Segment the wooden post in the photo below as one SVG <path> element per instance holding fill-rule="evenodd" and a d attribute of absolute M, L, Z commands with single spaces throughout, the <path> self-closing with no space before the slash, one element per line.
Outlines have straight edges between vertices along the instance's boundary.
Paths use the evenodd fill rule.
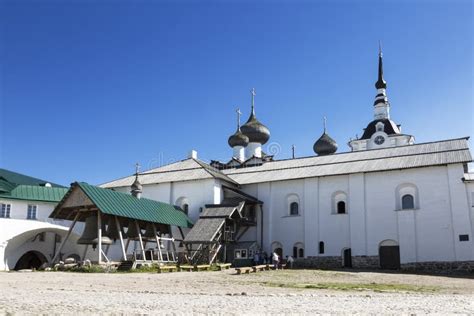
<path fill-rule="evenodd" d="M 173 240 L 171 241 L 173 249 L 172 254 L 173 261 L 177 261 L 176 260 L 175 256 L 176 248 L 175 242 L 173 238 L 172 232 L 172 228 L 170 224 L 169 234 L 170 238 L 172 238 Z"/>
<path fill-rule="evenodd" d="M 99 266 L 102 262 L 102 234 L 101 219 L 101 215 L 99 210 L 97 210 L 97 214 L 98 232 L 98 256 L 99 254 L 98 261 Z"/>
<path fill-rule="evenodd" d="M 156 241 L 158 250 L 158 258 L 159 262 L 163 262 L 163 259 L 161 249 L 161 244 L 159 239 L 158 236 L 155 224 L 153 222 L 153 229 L 155 236 Z"/>
<path fill-rule="evenodd" d="M 80 214 L 79 211 L 78 211 L 75 217 L 71 226 L 70 227 L 66 236 L 62 241 L 56 253 L 51 261 L 51 264 L 55 264 L 54 263 L 59 255 L 63 247 L 70 236 Z"/>
<path fill-rule="evenodd" d="M 90 245 L 86 244 L 84 249 L 83 258 L 82 260 L 85 261 L 86 260 L 86 256 L 88 248 L 88 246 Z"/>
<path fill-rule="evenodd" d="M 126 261 L 127 259 L 126 252 L 124 244 L 124 242 L 122 234 L 121 226 L 120 224 L 117 216 L 115 216 L 115 220 L 119 236 L 121 246 L 122 250 L 122 252 L 123 260 Z"/>
<path fill-rule="evenodd" d="M 137 221 L 135 221 L 135 223 L 138 233 L 140 246 L 141 248 L 143 258 L 141 259 L 146 260 L 146 258 L 143 242 L 140 228 Z"/>

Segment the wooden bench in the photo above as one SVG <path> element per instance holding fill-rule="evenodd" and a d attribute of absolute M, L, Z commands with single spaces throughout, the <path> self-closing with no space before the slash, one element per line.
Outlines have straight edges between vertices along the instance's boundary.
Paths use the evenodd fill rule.
<path fill-rule="evenodd" d="M 209 270 L 211 266 L 209 265 L 196 265 L 195 267 L 195 271 Z"/>
<path fill-rule="evenodd" d="M 178 271 L 178 267 L 176 266 L 159 266 L 158 269 L 158 273 L 161 273 L 166 271 L 171 272 Z"/>
<path fill-rule="evenodd" d="M 235 268 L 235 269 L 237 272 L 237 274 L 244 274 L 242 273 L 248 274 L 253 271 L 252 267 L 242 267 L 238 268 Z"/>
<path fill-rule="evenodd" d="M 255 272 L 269 270 L 269 266 L 267 265 L 256 265 L 258 266 L 253 266 L 252 268 L 254 273 Z"/>
<path fill-rule="evenodd" d="M 221 271 L 225 269 L 229 269 L 231 267 L 231 263 L 227 263 L 223 264 L 217 264 L 218 269 Z"/>
<path fill-rule="evenodd" d="M 195 267 L 190 265 L 181 265 L 180 268 L 181 271 L 185 271 L 190 272 L 194 271 Z"/>

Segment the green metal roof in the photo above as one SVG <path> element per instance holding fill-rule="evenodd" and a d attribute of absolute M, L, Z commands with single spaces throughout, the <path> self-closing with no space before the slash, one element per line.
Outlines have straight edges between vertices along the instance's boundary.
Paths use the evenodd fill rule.
<path fill-rule="evenodd" d="M 67 193 L 68 189 L 66 188 L 52 187 L 48 187 L 29 185 L 21 185 L 15 186 L 10 184 L 10 191 L 0 192 L 0 198 L 12 199 L 21 200 L 40 201 L 49 202 L 58 202 L 62 200 L 63 196 Z M 0 186 L 3 184 L 0 182 Z"/>
<path fill-rule="evenodd" d="M 2 178 L 0 178 L 0 194 L 7 193 L 11 192 L 15 187 L 16 185 L 7 181 Z"/>
<path fill-rule="evenodd" d="M 49 183 L 54 187 L 60 187 L 64 188 L 65 187 L 51 182 L 36 178 L 28 176 L 18 173 L 4 169 L 0 168 L 0 178 L 2 178 L 7 181 L 14 184 L 21 185 L 28 185 L 43 186 L 47 183 Z"/>
<path fill-rule="evenodd" d="M 77 182 L 72 184 L 70 192 L 76 187 L 80 188 L 102 213 L 128 218 L 150 222 L 182 227 L 192 227 L 193 224 L 191 220 L 179 207 L 157 201 L 144 198 L 137 198 L 129 194 L 124 193 L 98 187 L 82 182 Z M 49 217 L 54 217 L 55 213 L 61 209 L 61 202 Z M 62 202 L 68 197 L 66 196 Z"/>

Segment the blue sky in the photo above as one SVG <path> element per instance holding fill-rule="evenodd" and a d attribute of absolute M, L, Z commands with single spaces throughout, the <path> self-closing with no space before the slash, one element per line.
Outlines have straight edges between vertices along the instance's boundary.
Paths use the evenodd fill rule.
<path fill-rule="evenodd" d="M 235 130 L 235 107 L 241 107 L 244 122 L 249 115 L 250 101 L 249 88 L 256 87 L 256 115 L 271 131 L 270 143 L 278 143 L 281 149 L 276 158 L 289 158 L 294 143 L 297 157 L 311 155 L 313 143 L 322 133 L 324 116 L 328 117 L 328 132 L 339 143 L 339 152 L 348 150 L 347 141 L 361 131 L 373 119 L 378 42 L 382 40 L 385 69 L 392 119 L 402 125 L 403 132 L 415 135 L 417 143 L 473 135 L 473 9 L 471 1 L 160 1 L 3 1 L 0 5 L 0 167 L 66 184 L 76 180 L 96 184 L 131 174 L 137 161 L 146 169 L 186 157 L 189 150 L 196 149 L 201 160 L 230 159 L 231 152 L 226 140 Z"/>

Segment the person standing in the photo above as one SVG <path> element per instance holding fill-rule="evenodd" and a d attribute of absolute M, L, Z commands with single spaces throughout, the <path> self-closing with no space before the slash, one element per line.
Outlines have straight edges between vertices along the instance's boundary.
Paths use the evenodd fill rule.
<path fill-rule="evenodd" d="M 293 268 L 294 259 L 291 255 L 286 257 L 287 263 L 288 264 L 289 264 L 290 269 L 294 269 Z"/>
<path fill-rule="evenodd" d="M 278 269 L 279 261 L 279 256 L 276 252 L 275 250 L 272 255 L 272 258 L 273 264 L 276 270 Z"/>

